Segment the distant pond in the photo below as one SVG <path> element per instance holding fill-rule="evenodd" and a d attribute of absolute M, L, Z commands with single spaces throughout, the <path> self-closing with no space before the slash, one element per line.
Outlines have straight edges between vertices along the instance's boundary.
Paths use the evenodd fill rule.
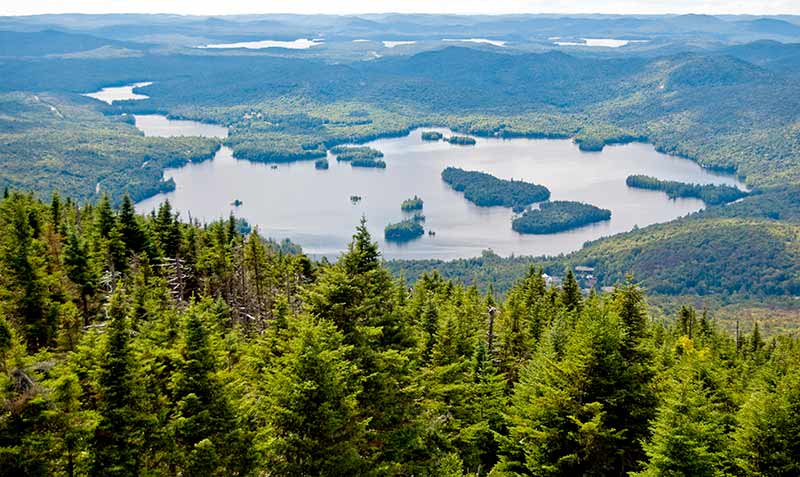
<path fill-rule="evenodd" d="M 364 144 L 384 152 L 387 169 L 358 169 L 329 155 L 329 170 L 315 170 L 314 160 L 274 165 L 234 159 L 230 148 L 223 146 L 212 160 L 165 171 L 165 178 L 174 178 L 177 190 L 138 202 L 136 209 L 145 214 L 168 198 L 184 219 L 189 216 L 206 221 L 228 216 L 231 211 L 258 226 L 264 235 L 278 239 L 288 238 L 301 245 L 306 253 L 334 257 L 345 249 L 362 214 L 367 218 L 370 230 L 387 258 L 422 259 L 452 259 L 478 256 L 488 248 L 501 255 L 554 255 L 579 250 L 586 241 L 677 218 L 704 208 L 701 201 L 694 199 L 669 199 L 663 192 L 632 189 L 624 183 L 629 174 L 644 174 L 662 179 L 704 184 L 727 184 L 745 188 L 736 178 L 707 170 L 692 161 L 660 153 L 650 145 L 640 143 L 607 146 L 602 152 L 583 152 L 570 140 L 477 138 L 476 146 L 458 146 L 443 142 L 422 142 L 420 129 L 404 137 L 377 140 Z M 501 178 L 523 180 L 548 186 L 554 200 L 577 200 L 612 210 L 612 220 L 557 234 L 543 235 L 522 235 L 511 230 L 512 210 L 501 207 L 476 207 L 442 181 L 439 174 L 447 166 L 483 171 Z M 399 204 L 415 194 L 424 200 L 425 229 L 436 232 L 404 244 L 385 243 L 382 236 L 385 225 L 405 218 Z M 149 115 L 136 117 L 136 125 L 147 134 L 163 136 L 198 135 L 224 138 L 226 128 L 192 121 L 175 121 Z M 359 195 L 363 199 L 353 205 L 349 197 Z M 243 201 L 239 208 L 230 205 L 236 199 Z M 447 136 L 452 131 L 436 128 Z"/>

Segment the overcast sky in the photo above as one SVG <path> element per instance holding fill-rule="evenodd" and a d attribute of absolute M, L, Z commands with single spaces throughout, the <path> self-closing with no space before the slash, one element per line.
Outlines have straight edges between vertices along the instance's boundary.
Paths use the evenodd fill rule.
<path fill-rule="evenodd" d="M 751 14 L 800 14 L 800 0 L 492 0 L 283 0 L 279 1 L 267 0 L 250 1 L 246 0 L 0 0 L 0 15 L 18 15 L 52 13 L 172 13 L 202 15 L 212 15 L 254 13 L 314 13 L 337 14 L 390 12 L 415 13 L 482 13 L 493 14 L 516 13 L 627 13 L 649 14 L 668 13 Z"/>

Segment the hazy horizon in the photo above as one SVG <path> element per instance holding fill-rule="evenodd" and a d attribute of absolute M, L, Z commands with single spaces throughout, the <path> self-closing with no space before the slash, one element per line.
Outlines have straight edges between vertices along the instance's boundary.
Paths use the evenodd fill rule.
<path fill-rule="evenodd" d="M 290 14 L 331 14 L 335 15 L 396 13 L 405 14 L 474 14 L 479 15 L 528 14 L 615 14 L 644 15 L 673 14 L 750 15 L 800 15 L 800 2 L 793 0 L 750 0 L 742 1 L 708 0 L 701 1 L 683 0 L 659 0 L 643 2 L 633 2 L 622 0 L 592 0 L 586 1 L 564 0 L 549 1 L 533 0 L 501 0 L 491 3 L 488 9 L 486 1 L 470 0 L 444 0 L 435 3 L 417 0 L 392 0 L 386 1 L 350 0 L 339 2 L 328 2 L 321 0 L 299 0 L 291 3 L 271 1 L 257 2 L 242 0 L 234 0 L 223 3 L 204 0 L 118 0 L 111 2 L 100 0 L 76 0 L 67 5 L 57 0 L 43 0 L 34 2 L 10 2 L 0 7 L 0 15 L 11 16 L 50 14 L 166 14 L 189 15 Z"/>

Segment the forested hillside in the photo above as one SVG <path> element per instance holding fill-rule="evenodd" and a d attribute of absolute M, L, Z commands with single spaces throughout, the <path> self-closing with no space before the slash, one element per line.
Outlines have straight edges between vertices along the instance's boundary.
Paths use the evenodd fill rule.
<path fill-rule="evenodd" d="M 794 475 L 799 471 L 800 385 L 800 344 L 795 336 L 762 336 L 756 323 L 747 323 L 748 334 L 729 335 L 717 328 L 713 317 L 686 306 L 667 322 L 648 318 L 645 293 L 634 283 L 622 280 L 612 293 L 582 295 L 571 272 L 560 287 L 548 287 L 539 269 L 531 268 L 502 299 L 428 273 L 408 288 L 391 277 L 363 224 L 356 228 L 352 243 L 335 264 L 313 262 L 301 254 L 287 254 L 254 232 L 241 236 L 233 219 L 204 225 L 180 223 L 167 202 L 149 217 L 136 216 L 127 197 L 115 211 L 107 199 L 85 205 L 55 196 L 48 203 L 11 191 L 0 203 L 0 475 L 437 475 Z"/>

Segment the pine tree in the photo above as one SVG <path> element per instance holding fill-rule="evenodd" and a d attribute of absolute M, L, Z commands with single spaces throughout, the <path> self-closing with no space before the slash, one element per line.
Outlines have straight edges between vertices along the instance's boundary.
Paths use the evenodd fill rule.
<path fill-rule="evenodd" d="M 755 322 L 753 327 L 753 331 L 751 335 L 750 344 L 750 350 L 753 354 L 757 352 L 765 345 L 761 337 L 759 327 L 757 322 Z"/>
<path fill-rule="evenodd" d="M 96 232 L 100 238 L 107 239 L 115 224 L 115 217 L 108 195 L 104 194 L 98 204 L 94 212 L 94 224 Z"/>
<path fill-rule="evenodd" d="M 278 358 L 268 383 L 269 405 L 268 411 L 273 417 L 270 428 L 266 430 L 267 460 L 271 475 L 282 476 L 315 475 L 358 475 L 367 470 L 366 461 L 361 453 L 366 443 L 366 418 L 360 415 L 358 407 L 359 371 L 348 358 L 353 346 L 344 344 L 342 335 L 331 322 L 304 317 L 297 320 L 293 338 L 285 354 Z"/>
<path fill-rule="evenodd" d="M 45 253 L 42 244 L 36 237 L 36 226 L 31 224 L 39 222 L 35 218 L 36 212 L 31 209 L 30 198 L 14 193 L 9 199 L 3 201 L 0 210 L 2 236 L 0 244 L 0 282 L 5 290 L 7 301 L 7 318 L 21 330 L 23 338 L 29 350 L 34 351 L 51 344 L 55 337 L 57 325 L 57 310 L 53 305 L 48 291 L 44 259 Z"/>
<path fill-rule="evenodd" d="M 569 269 L 566 274 L 562 287 L 561 296 L 561 301 L 568 311 L 576 312 L 580 312 L 582 308 L 582 297 L 579 285 L 571 269 Z"/>
<path fill-rule="evenodd" d="M 78 287 L 81 307 L 84 319 L 84 326 L 89 325 L 88 302 L 88 298 L 92 296 L 95 292 L 97 279 L 96 274 L 90 263 L 89 253 L 87 247 L 84 243 L 77 235 L 73 229 L 68 234 L 66 245 L 63 252 L 63 256 L 64 268 L 68 278 Z"/>
<path fill-rule="evenodd" d="M 651 384 L 655 377 L 651 344 L 647 341 L 650 336 L 643 292 L 629 277 L 624 285 L 617 287 L 613 295 L 613 308 L 617 313 L 623 325 L 624 337 L 620 352 L 624 362 L 624 371 L 620 377 L 618 392 L 614 399 L 618 408 L 609 414 L 609 424 L 618 429 L 625 429 L 625 434 L 618 448 L 624 470 L 631 470 L 636 468 L 643 457 L 643 452 L 641 442 L 648 437 L 650 433 L 648 424 L 654 416 L 656 400 Z"/>
<path fill-rule="evenodd" d="M 643 471 L 629 474 L 636 477 L 654 477 L 668 475 L 680 475 L 706 477 L 725 475 L 730 466 L 729 459 L 725 403 L 720 401 L 715 395 L 714 382 L 708 378 L 708 365 L 703 358 L 709 354 L 695 351 L 691 341 L 686 337 L 682 337 L 683 361 L 677 366 L 668 383 L 668 388 L 652 425 L 652 437 L 644 447 L 647 457 Z"/>
<path fill-rule="evenodd" d="M 143 251 L 145 247 L 145 240 L 144 233 L 139 224 L 133 202 L 127 192 L 123 197 L 119 212 L 118 221 L 120 233 L 127 249 L 131 251 L 134 255 Z"/>
<path fill-rule="evenodd" d="M 372 240 L 363 219 L 346 253 L 342 255 L 336 264 L 323 269 L 314 284 L 305 294 L 305 310 L 313 316 L 333 322 L 341 333 L 345 344 L 353 346 L 350 358 L 359 369 L 369 370 L 363 384 L 364 391 L 359 394 L 360 408 L 364 418 L 370 418 L 368 431 L 373 444 L 368 450 L 372 460 L 393 463 L 407 462 L 411 457 L 403 454 L 413 420 L 416 406 L 413 392 L 411 370 L 415 345 L 409 323 L 402 321 L 405 316 L 395 305 L 397 294 L 394 289 L 395 283 L 388 271 L 381 266 L 377 246 Z"/>
<path fill-rule="evenodd" d="M 777 372 L 774 368 L 768 371 L 761 382 L 756 383 L 755 388 L 737 416 L 737 426 L 734 437 L 737 464 L 743 475 L 786 477 L 800 475 L 800 376 L 797 372 L 797 363 L 796 358 L 785 371 Z"/>
<path fill-rule="evenodd" d="M 58 456 L 57 461 L 65 474 L 70 477 L 79 474 L 85 463 L 85 456 L 92 432 L 97 423 L 93 412 L 82 409 L 80 400 L 82 391 L 75 373 L 69 372 L 59 378 L 54 387 L 53 402 L 55 408 L 52 412 L 50 417 L 57 436 L 56 439 L 59 450 L 53 452 L 54 457 Z"/>
<path fill-rule="evenodd" d="M 126 314 L 125 297 L 119 286 L 117 291 L 112 297 L 108 307 L 108 335 L 98 380 L 100 395 L 98 399 L 98 408 L 100 419 L 92 443 L 93 458 L 90 468 L 90 474 L 100 476 L 124 476 L 137 475 L 139 471 L 140 457 L 139 450 L 142 446 L 143 430 L 135 389 L 136 375 L 135 364 L 130 345 L 130 330 Z"/>
<path fill-rule="evenodd" d="M 158 246 L 163 255 L 168 258 L 176 258 L 180 246 L 181 239 L 180 226 L 177 217 L 173 212 L 170 202 L 166 200 L 159 208 L 156 216 L 153 222 L 153 229 Z"/>
<path fill-rule="evenodd" d="M 424 332 L 424 348 L 422 354 L 423 360 L 427 362 L 431 359 L 434 347 L 437 341 L 438 322 L 439 320 L 437 308 L 431 297 L 428 297 L 422 310 L 422 314 L 420 318 L 422 324 L 422 328 Z"/>
<path fill-rule="evenodd" d="M 567 329 L 565 343 L 560 320 L 554 321 L 542 340 L 534 356 L 522 371 L 520 381 L 515 387 L 508 415 L 509 436 L 503 440 L 503 454 L 497 471 L 527 475 L 621 475 L 629 470 L 626 453 L 635 434 L 629 438 L 622 417 L 628 410 L 626 406 L 636 394 L 637 387 L 630 388 L 631 380 L 623 354 L 626 339 L 622 320 L 613 313 L 607 313 L 599 303 L 588 302 L 588 307 L 573 329 Z"/>
<path fill-rule="evenodd" d="M 250 459 L 246 438 L 238 426 L 238 422 L 224 393 L 223 387 L 216 377 L 216 364 L 209 344 L 207 331 L 197 312 L 189 310 L 186 322 L 182 369 L 176 378 L 176 414 L 171 420 L 180 457 L 179 471 L 188 475 L 241 475 L 246 472 Z"/>

